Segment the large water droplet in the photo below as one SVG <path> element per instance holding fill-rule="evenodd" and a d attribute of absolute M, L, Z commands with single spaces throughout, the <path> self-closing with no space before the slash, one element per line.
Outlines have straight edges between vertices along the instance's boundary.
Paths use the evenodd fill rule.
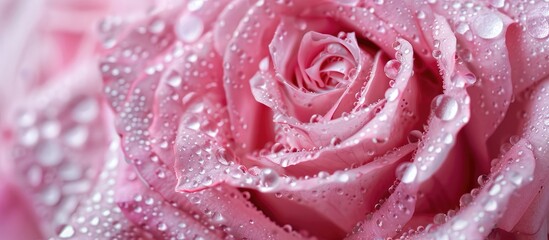
<path fill-rule="evenodd" d="M 460 219 L 459 219 L 455 221 L 454 221 L 452 225 L 452 229 L 456 231 L 458 231 L 462 230 L 466 228 L 468 224 L 468 221 Z"/>
<path fill-rule="evenodd" d="M 180 75 L 177 71 L 172 71 L 168 76 L 166 80 L 167 84 L 175 88 L 177 88 L 181 85 L 182 81 L 182 77 Z"/>
<path fill-rule="evenodd" d="M 505 3 L 505 0 L 491 0 L 489 1 L 490 5 L 492 5 L 494 7 L 499 8 L 504 7 Z"/>
<path fill-rule="evenodd" d="M 488 192 L 490 196 L 494 196 L 500 193 L 501 189 L 501 187 L 498 183 L 494 183 L 496 184 L 493 184 L 489 190 L 489 192 Z"/>
<path fill-rule="evenodd" d="M 399 90 L 396 88 L 388 88 L 385 93 L 385 97 L 388 102 L 392 102 L 392 101 L 396 100 L 399 94 Z"/>
<path fill-rule="evenodd" d="M 538 10 L 533 13 L 529 15 L 526 21 L 526 30 L 528 34 L 535 38 L 541 39 L 546 38 L 549 34 L 549 22 L 547 18 L 543 13 Z M 548 11 L 549 12 L 549 7 L 545 7 L 546 11 Z M 544 14 L 549 14 L 549 13 L 546 13 Z"/>
<path fill-rule="evenodd" d="M 401 181 L 404 183 L 410 183 L 414 182 L 417 176 L 418 172 L 418 170 L 415 164 L 411 163 L 406 163 L 402 165 L 404 169 L 402 175 Z"/>
<path fill-rule="evenodd" d="M 397 60 L 389 60 L 384 67 L 384 70 L 385 74 L 388 78 L 395 79 L 397 76 L 400 70 L 401 66 L 401 62 Z"/>
<path fill-rule="evenodd" d="M 58 121 L 52 120 L 44 123 L 41 128 L 42 137 L 50 139 L 56 138 L 59 134 L 61 130 L 61 127 Z"/>
<path fill-rule="evenodd" d="M 204 24 L 201 19 L 191 14 L 186 14 L 181 16 L 176 25 L 176 32 L 178 37 L 182 40 L 186 42 L 193 42 L 197 40 L 202 34 L 204 30 Z"/>
<path fill-rule="evenodd" d="M 62 227 L 58 235 L 59 235 L 60 238 L 69 238 L 73 237 L 75 233 L 75 229 L 70 225 L 66 225 Z"/>
<path fill-rule="evenodd" d="M 195 11 L 199 10 L 203 6 L 204 2 L 204 0 L 190 0 L 187 5 L 187 9 L 192 12 Z"/>
<path fill-rule="evenodd" d="M 43 165 L 46 166 L 54 166 L 58 164 L 62 161 L 63 155 L 62 149 L 61 148 L 58 143 L 57 143 L 53 141 L 48 141 L 38 146 L 36 154 L 39 162 Z"/>
<path fill-rule="evenodd" d="M 453 119 L 457 116 L 459 106 L 456 100 L 452 97 L 447 95 L 442 94 L 434 98 L 433 101 L 431 105 L 432 110 L 437 118 L 442 119 L 440 120 L 448 121 Z"/>
<path fill-rule="evenodd" d="M 265 190 L 268 190 L 274 188 L 278 185 L 279 181 L 279 177 L 277 173 L 272 169 L 266 168 L 261 171 L 260 176 L 260 187 Z"/>
<path fill-rule="evenodd" d="M 478 16 L 471 25 L 475 33 L 480 37 L 486 39 L 492 39 L 498 37 L 502 33 L 504 25 L 503 21 L 497 14 L 489 12 Z"/>
<path fill-rule="evenodd" d="M 154 21 L 149 25 L 149 31 L 156 34 L 162 32 L 165 28 L 165 22 L 159 19 L 158 19 Z"/>
<path fill-rule="evenodd" d="M 99 112 L 99 105 L 96 99 L 90 97 L 83 100 L 73 109 L 72 114 L 73 119 L 78 122 L 83 123 L 87 123 L 93 120 L 98 116 Z"/>
<path fill-rule="evenodd" d="M 72 128 L 65 133 L 63 139 L 65 144 L 72 147 L 81 147 L 86 141 L 88 137 L 88 128 L 84 126 L 77 126 L 73 128 Z"/>
<path fill-rule="evenodd" d="M 487 211 L 491 212 L 497 210 L 498 205 L 496 201 L 493 199 L 491 199 L 487 201 L 484 205 L 484 210 Z"/>
<path fill-rule="evenodd" d="M 44 204 L 48 206 L 53 206 L 57 204 L 60 201 L 61 197 L 61 193 L 58 187 L 54 186 L 48 186 L 48 187 L 44 189 L 41 193 L 41 199 Z"/>

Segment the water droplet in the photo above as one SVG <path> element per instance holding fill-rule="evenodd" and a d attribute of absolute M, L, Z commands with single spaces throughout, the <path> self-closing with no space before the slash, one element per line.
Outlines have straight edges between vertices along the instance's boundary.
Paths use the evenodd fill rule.
<path fill-rule="evenodd" d="M 205 0 L 190 0 L 187 5 L 187 9 L 191 12 L 199 10 L 203 5 Z"/>
<path fill-rule="evenodd" d="M 222 223 L 225 222 L 226 219 L 225 218 L 222 214 L 218 213 L 215 213 L 213 216 L 213 220 L 218 223 Z"/>
<path fill-rule="evenodd" d="M 489 12 L 478 16 L 472 24 L 472 28 L 477 35 L 482 38 L 487 39 L 492 39 L 497 37 L 501 34 L 503 30 L 504 24 L 501 18 L 497 14 Z"/>
<path fill-rule="evenodd" d="M 19 115 L 17 119 L 18 123 L 19 126 L 24 127 L 29 127 L 33 125 L 36 121 L 36 113 L 28 111 L 21 113 L 21 115 Z"/>
<path fill-rule="evenodd" d="M 498 205 L 496 201 L 493 199 L 491 199 L 487 201 L 484 205 L 484 210 L 490 212 L 497 210 Z"/>
<path fill-rule="evenodd" d="M 471 194 L 465 193 L 467 194 L 465 194 L 460 197 L 459 204 L 461 208 L 468 206 L 471 202 L 472 202 L 473 198 Z"/>
<path fill-rule="evenodd" d="M 418 170 L 415 164 L 411 163 L 405 163 L 401 165 L 402 170 L 403 169 L 401 181 L 404 183 L 411 183 L 415 181 L 418 173 Z"/>
<path fill-rule="evenodd" d="M 74 147 L 81 147 L 86 141 L 88 137 L 89 132 L 87 127 L 83 126 L 77 126 L 70 129 L 64 134 L 63 139 L 64 143 L 69 146 Z"/>
<path fill-rule="evenodd" d="M 53 141 L 47 141 L 38 146 L 36 154 L 39 162 L 44 166 L 54 166 L 60 163 L 61 163 L 63 157 L 63 153 L 61 148 L 58 143 L 57 143 Z"/>
<path fill-rule="evenodd" d="M 58 235 L 59 235 L 60 238 L 70 238 L 74 236 L 75 232 L 74 228 L 70 225 L 66 225 L 62 227 L 61 230 Z"/>
<path fill-rule="evenodd" d="M 460 34 L 465 34 L 466 32 L 470 30 L 470 28 L 468 24 L 464 22 L 459 22 L 456 27 L 456 32 Z"/>
<path fill-rule="evenodd" d="M 339 173 L 338 180 L 341 182 L 345 183 L 350 181 L 350 177 L 349 175 L 345 173 L 341 173 L 340 175 Z"/>
<path fill-rule="evenodd" d="M 501 186 L 499 184 L 495 183 L 496 184 L 493 184 L 489 190 L 489 192 L 488 192 L 490 196 L 494 196 L 500 193 L 501 189 Z"/>
<path fill-rule="evenodd" d="M 176 32 L 178 37 L 182 40 L 186 42 L 193 42 L 197 40 L 202 34 L 204 30 L 204 24 L 201 19 L 191 14 L 182 15 L 176 24 Z"/>
<path fill-rule="evenodd" d="M 270 68 L 269 67 L 270 62 L 269 57 L 266 57 L 262 59 L 259 64 L 259 69 L 262 71 L 266 71 Z"/>
<path fill-rule="evenodd" d="M 266 168 L 261 171 L 260 176 L 260 187 L 264 190 L 269 190 L 274 188 L 278 185 L 279 181 L 279 177 L 278 174 L 272 169 Z"/>
<path fill-rule="evenodd" d="M 514 184 L 515 186 L 519 186 L 521 185 L 523 181 L 523 177 L 518 173 L 514 171 L 511 171 L 509 174 L 509 178 L 510 182 Z"/>
<path fill-rule="evenodd" d="M 78 103 L 78 105 L 73 109 L 72 114 L 72 118 L 76 121 L 82 123 L 86 123 L 90 122 L 96 118 L 99 114 L 99 105 L 96 99 L 90 97 L 85 99 Z"/>
<path fill-rule="evenodd" d="M 341 139 L 337 137 L 333 137 L 330 141 L 330 144 L 333 146 L 339 145 L 341 143 Z"/>
<path fill-rule="evenodd" d="M 499 8 L 504 7 L 505 3 L 505 0 L 490 0 L 490 5 L 492 5 L 494 7 Z"/>
<path fill-rule="evenodd" d="M 52 120 L 44 123 L 41 128 L 42 137 L 50 139 L 56 138 L 59 134 L 61 130 L 61 127 L 58 121 Z"/>
<path fill-rule="evenodd" d="M 385 93 L 385 97 L 388 102 L 392 102 L 392 101 L 396 100 L 399 94 L 399 90 L 396 88 L 388 88 Z"/>
<path fill-rule="evenodd" d="M 149 25 L 149 31 L 156 34 L 161 32 L 165 29 L 165 25 L 164 21 L 158 19 L 154 21 Z"/>
<path fill-rule="evenodd" d="M 424 11 L 420 10 L 416 13 L 418 14 L 416 15 L 418 19 L 425 19 L 426 15 Z"/>
<path fill-rule="evenodd" d="M 536 10 L 531 14 L 530 13 L 526 21 L 526 30 L 528 34 L 535 38 L 540 39 L 546 38 L 549 34 L 549 22 L 546 16 L 540 11 L 542 9 L 544 9 L 544 8 L 541 8 L 540 10 Z M 549 7 L 545 7 L 545 11 L 546 9 L 549 13 Z"/>
<path fill-rule="evenodd" d="M 182 81 L 182 77 L 180 75 L 177 71 L 172 71 L 167 78 L 167 84 L 175 88 L 177 88 L 180 86 L 181 86 Z"/>
<path fill-rule="evenodd" d="M 447 95 L 441 94 L 434 98 L 431 107 L 436 117 L 442 120 L 447 121 L 454 119 L 457 115 L 459 106 L 456 100 L 452 97 Z"/>
<path fill-rule="evenodd" d="M 385 75 L 389 78 L 393 79 L 397 77 L 400 70 L 401 64 L 401 62 L 393 59 L 393 60 L 388 61 L 384 67 L 384 69 Z"/>
<path fill-rule="evenodd" d="M 53 206 L 55 205 L 60 201 L 61 197 L 61 193 L 58 187 L 53 185 L 45 188 L 41 193 L 41 198 L 43 203 L 48 206 Z"/>
<path fill-rule="evenodd" d="M 167 225 L 165 223 L 161 222 L 159 224 L 158 222 L 157 229 L 160 231 L 166 231 L 167 229 Z"/>
<path fill-rule="evenodd" d="M 20 139 L 20 143 L 25 146 L 32 146 L 36 144 L 38 142 L 39 138 L 39 132 L 37 128 L 35 127 L 33 127 L 26 130 L 21 134 Z"/>
<path fill-rule="evenodd" d="M 454 221 L 452 225 L 452 229 L 456 231 L 458 231 L 462 230 L 466 228 L 468 224 L 468 221 L 460 219 L 458 219 Z"/>
<path fill-rule="evenodd" d="M 445 144 L 449 144 L 453 143 L 454 138 L 452 134 L 448 133 L 447 133 L 443 139 L 443 141 Z"/>
<path fill-rule="evenodd" d="M 397 51 L 400 50 L 401 46 L 401 43 L 399 41 L 395 41 L 392 45 L 393 49 Z"/>
<path fill-rule="evenodd" d="M 407 139 L 409 143 L 413 143 L 417 142 L 421 139 L 422 135 L 423 135 L 421 131 L 417 130 L 412 130 L 409 134 L 407 138 Z"/>
<path fill-rule="evenodd" d="M 442 55 L 442 52 L 438 49 L 436 49 L 432 51 L 432 55 L 435 59 L 439 59 Z"/>

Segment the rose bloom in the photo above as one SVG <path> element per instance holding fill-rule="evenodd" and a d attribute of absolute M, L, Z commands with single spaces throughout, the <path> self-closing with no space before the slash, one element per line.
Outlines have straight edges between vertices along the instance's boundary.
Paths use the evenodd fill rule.
<path fill-rule="evenodd" d="M 549 233 L 549 129 L 549 3 L 545 1 L 493 0 L 486 1 L 408 0 L 310 0 L 70 1 L 66 0 L 30 1 L 0 0 L 1 93 L 0 98 L 0 235 L 4 239 L 431 239 L 548 239 Z"/>

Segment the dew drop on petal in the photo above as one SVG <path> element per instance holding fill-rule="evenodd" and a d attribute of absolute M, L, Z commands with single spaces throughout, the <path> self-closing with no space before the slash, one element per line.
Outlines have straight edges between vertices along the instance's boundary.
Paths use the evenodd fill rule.
<path fill-rule="evenodd" d="M 191 14 L 186 14 L 181 16 L 176 25 L 175 29 L 178 37 L 182 40 L 186 42 L 193 42 L 197 40 L 202 34 L 204 30 L 204 25 L 203 21 L 199 18 Z"/>
<path fill-rule="evenodd" d="M 465 229 L 467 227 L 468 223 L 466 220 L 459 219 L 455 221 L 454 221 L 451 227 L 452 227 L 453 230 L 458 231 Z"/>
<path fill-rule="evenodd" d="M 266 57 L 262 59 L 259 64 L 259 68 L 261 71 L 265 71 L 269 70 L 269 63 L 270 61 L 268 57 Z"/>
<path fill-rule="evenodd" d="M 400 70 L 401 64 L 401 62 L 397 60 L 389 60 L 384 67 L 384 71 L 387 77 L 392 79 L 396 78 Z"/>
<path fill-rule="evenodd" d="M 484 210 L 490 212 L 497 210 L 498 205 L 496 201 L 493 199 L 491 199 L 487 201 L 484 205 Z"/>
<path fill-rule="evenodd" d="M 39 163 L 40 163 L 44 166 L 54 166 L 62 162 L 63 154 L 61 147 L 57 142 L 51 141 L 47 141 L 40 145 L 37 150 L 37 156 Z"/>
<path fill-rule="evenodd" d="M 494 196 L 500 193 L 501 189 L 501 186 L 499 184 L 495 183 L 496 184 L 493 184 L 489 190 L 489 192 L 488 192 L 490 196 Z"/>
<path fill-rule="evenodd" d="M 498 37 L 503 31 L 504 24 L 503 21 L 497 14 L 489 12 L 478 16 L 472 24 L 472 28 L 475 33 L 480 37 L 484 39 L 492 39 Z"/>
<path fill-rule="evenodd" d="M 540 39 L 546 38 L 549 34 L 549 22 L 547 18 L 547 16 L 545 16 L 541 13 L 532 13 L 534 14 L 530 15 L 526 21 L 526 30 L 528 34 L 535 38 Z M 544 9 L 549 10 L 547 7 Z"/>
<path fill-rule="evenodd" d="M 274 188 L 278 185 L 279 181 L 279 177 L 277 173 L 272 169 L 266 168 L 267 169 L 263 169 L 260 174 L 260 184 L 263 189 L 264 187 L 264 190 L 268 190 Z"/>
<path fill-rule="evenodd" d="M 333 137 L 330 141 L 330 144 L 333 146 L 339 145 L 341 143 L 341 139 L 337 137 Z"/>
<path fill-rule="evenodd" d="M 78 103 L 78 105 L 73 109 L 72 114 L 72 116 L 75 121 L 82 123 L 87 123 L 93 120 L 98 116 L 99 112 L 99 105 L 96 99 L 92 98 L 87 98 Z"/>
<path fill-rule="evenodd" d="M 409 134 L 407 138 L 408 142 L 411 143 L 415 143 L 419 141 L 423 135 L 421 131 L 417 130 L 412 130 Z"/>
<path fill-rule="evenodd" d="M 401 181 L 404 183 L 411 183 L 415 181 L 417 176 L 417 169 L 416 165 L 412 163 L 408 163 L 405 167 L 406 167 L 402 175 Z"/>
<path fill-rule="evenodd" d="M 58 235 L 59 235 L 60 238 L 69 238 L 73 237 L 75 233 L 75 229 L 70 225 L 64 225 L 66 226 L 62 226 L 60 231 Z"/>
<path fill-rule="evenodd" d="M 187 9 L 192 12 L 195 11 L 199 10 L 203 6 L 204 2 L 204 0 L 190 0 L 187 5 Z"/>
<path fill-rule="evenodd" d="M 433 99 L 433 101 L 431 105 L 432 110 L 437 118 L 438 118 L 445 121 L 449 121 L 455 118 L 458 112 L 459 105 L 458 104 L 456 100 L 452 97 L 447 95 L 441 94 Z"/>
<path fill-rule="evenodd" d="M 154 33 L 158 33 L 162 32 L 165 28 L 165 22 L 159 19 L 154 21 L 149 25 L 149 32 Z"/>
<path fill-rule="evenodd" d="M 505 0 L 491 0 L 489 1 L 490 5 L 492 5 L 494 7 L 499 8 L 504 7 L 505 3 Z"/>
<path fill-rule="evenodd" d="M 180 86 L 182 82 L 182 78 L 178 72 L 174 71 L 173 71 L 168 75 L 167 80 L 167 84 L 175 88 L 179 87 Z"/>
<path fill-rule="evenodd" d="M 399 94 L 399 90 L 396 88 L 388 88 L 385 93 L 385 97 L 387 101 L 391 102 L 397 99 L 397 98 Z"/>

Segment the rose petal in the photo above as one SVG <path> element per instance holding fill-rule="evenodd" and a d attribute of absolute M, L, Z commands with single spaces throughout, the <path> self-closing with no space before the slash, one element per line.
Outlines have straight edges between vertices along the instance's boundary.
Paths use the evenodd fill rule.
<path fill-rule="evenodd" d="M 401 67 L 392 90 L 396 93 L 395 96 L 389 96 L 388 101 L 377 115 L 358 131 L 348 138 L 344 139 L 340 139 L 341 143 L 333 145 L 327 146 L 320 150 L 307 150 L 294 153 L 288 153 L 281 155 L 275 155 L 265 156 L 270 160 L 287 167 L 285 169 L 288 174 L 300 176 L 307 175 L 312 175 L 320 170 L 331 171 L 354 165 L 359 165 L 370 160 L 377 153 L 382 153 L 387 151 L 391 148 L 402 144 L 406 140 L 402 138 L 389 138 L 389 135 L 396 136 L 403 136 L 413 129 L 419 119 L 412 115 L 408 115 L 404 112 L 416 112 L 416 104 L 420 101 L 418 95 L 412 95 L 415 89 L 419 87 L 419 83 L 413 79 L 408 79 L 411 77 L 412 55 L 412 50 L 410 45 L 403 43 L 401 50 L 402 52 Z M 364 152 L 366 149 L 367 155 L 356 155 L 355 152 Z M 399 128 L 394 127 L 395 122 L 399 122 Z"/>
<path fill-rule="evenodd" d="M 479 193 L 472 202 L 467 207 L 460 210 L 455 217 L 453 217 L 444 224 L 436 227 L 430 232 L 414 236 L 415 239 L 445 239 L 468 237 L 466 238 L 481 239 L 487 237 L 491 230 L 499 219 L 505 216 L 501 213 L 508 205 L 509 198 L 518 188 L 522 188 L 531 176 L 532 178 L 535 165 L 534 157 L 532 153 L 531 146 L 526 141 L 522 140 L 517 143 L 502 159 L 501 163 L 491 174 L 489 182 L 481 188 Z"/>
<path fill-rule="evenodd" d="M 549 52 L 540 50 L 548 45 L 549 37 L 549 23 L 546 17 L 546 13 L 549 9 L 549 4 L 545 2 L 541 2 L 529 4 L 521 4 L 519 1 L 511 0 L 507 2 L 508 6 L 522 6 L 520 7 L 508 7 L 499 9 L 518 22 L 518 24 L 512 24 L 505 36 L 507 48 L 509 52 L 509 56 L 510 64 L 512 69 L 513 91 L 517 93 L 523 92 L 526 88 L 533 85 L 548 76 L 548 65 Z"/>
<path fill-rule="evenodd" d="M 546 160 L 549 155 L 547 152 L 547 146 L 549 118 L 549 113 L 547 107 L 547 89 L 549 89 L 549 79 L 544 79 L 517 95 L 516 101 L 512 103 L 509 112 L 501 125 L 490 139 L 489 143 L 492 148 L 492 154 L 497 154 L 500 149 L 505 150 L 510 143 L 501 142 L 502 139 L 511 139 L 512 144 L 517 137 L 527 138 L 533 146 L 536 163 L 533 182 L 527 186 L 519 190 L 517 195 L 511 197 L 510 202 L 514 207 L 507 210 L 508 217 L 502 219 L 497 225 L 506 231 L 521 232 L 527 234 L 534 234 L 542 227 L 543 219 L 546 218 L 547 206 L 543 203 L 548 201 L 549 195 L 543 186 L 548 182 L 547 172 L 549 167 Z"/>
<path fill-rule="evenodd" d="M 374 68 L 369 74 L 368 71 L 361 71 L 356 80 L 344 90 L 343 95 L 339 97 L 336 104 L 331 103 L 323 105 L 332 105 L 330 112 L 340 108 L 340 101 L 348 102 L 342 105 L 352 105 L 355 101 L 364 106 L 368 106 L 364 109 L 358 109 L 353 113 L 345 117 L 341 117 L 330 120 L 319 116 L 320 122 L 307 123 L 299 121 L 293 117 L 295 115 L 286 115 L 276 114 L 274 121 L 284 127 L 283 131 L 279 132 L 280 137 L 279 141 L 293 147 L 300 149 L 310 149 L 316 147 L 327 146 L 331 143 L 333 139 L 345 140 L 354 134 L 371 120 L 376 114 L 374 109 L 380 109 L 385 102 L 380 100 L 383 96 L 382 94 L 389 86 L 389 79 L 385 78 L 383 70 L 383 64 L 388 58 L 379 52 L 374 61 Z M 356 93 L 360 93 L 360 88 L 364 86 L 365 88 L 361 94 L 361 98 L 357 101 L 355 95 Z"/>
<path fill-rule="evenodd" d="M 40 239 L 44 238 L 41 233 L 39 224 L 33 215 L 33 211 L 27 202 L 15 186 L 2 177 L 0 184 L 0 212 L 2 215 L 0 222 L 0 233 L 4 238 L 17 240 L 20 239 Z"/>
<path fill-rule="evenodd" d="M 405 174 L 402 179 L 402 183 L 397 186 L 395 192 L 389 197 L 378 211 L 374 212 L 372 217 L 359 223 L 349 238 L 356 239 L 394 236 L 400 228 L 410 220 L 415 210 L 417 198 L 417 192 L 420 184 L 431 178 L 439 168 L 443 165 L 450 150 L 454 145 L 457 134 L 469 119 L 469 97 L 463 86 L 457 86 L 450 83 L 449 73 L 444 80 L 446 88 L 443 94 L 436 97 L 432 106 L 431 118 L 428 123 L 428 131 L 422 140 L 412 163 L 406 167 Z M 465 76 L 463 66 L 456 66 L 458 70 L 449 69 L 452 65 L 439 64 L 443 72 L 454 72 L 455 77 L 460 78 Z M 433 37 L 437 38 L 439 34 L 445 34 L 447 41 L 455 41 L 452 36 L 447 36 L 448 31 L 434 32 Z M 401 47 L 410 48 L 406 41 L 399 41 Z M 448 28 L 443 22 L 439 21 L 439 28 Z M 443 58 L 452 58 L 452 55 L 444 55 Z M 446 59 L 447 64 L 452 61 Z"/>
<path fill-rule="evenodd" d="M 475 150 L 477 158 L 483 161 L 477 161 L 479 172 L 486 172 L 489 165 L 489 159 L 485 147 L 485 141 L 493 132 L 502 120 L 510 101 L 512 92 L 511 69 L 508 57 L 500 57 L 509 55 L 506 47 L 505 36 L 507 29 L 512 22 L 510 18 L 499 12 L 483 6 L 476 8 L 465 8 L 457 14 L 453 14 L 442 6 L 446 5 L 443 0 L 432 5 L 433 11 L 447 18 L 455 23 L 453 29 L 457 34 L 455 35 L 462 50 L 458 54 L 479 80 L 468 91 L 471 96 L 471 101 L 479 104 L 472 105 L 472 112 L 484 113 L 471 115 L 471 122 L 467 125 L 466 130 L 470 136 L 471 145 Z M 469 16 L 471 13 L 478 17 L 466 17 L 462 19 L 461 16 Z"/>
<path fill-rule="evenodd" d="M 21 182 L 25 195 L 33 205 L 34 213 L 41 222 L 42 235 L 55 236 L 62 225 L 67 224 L 78 202 L 86 198 L 94 183 L 104 162 L 103 154 L 106 147 L 105 141 L 106 135 L 103 108 L 100 103 L 99 82 L 99 77 L 94 70 L 85 66 L 93 66 L 93 63 L 86 62 L 79 68 L 75 68 L 56 79 L 50 81 L 47 87 L 40 89 L 33 93 L 34 97 L 21 100 L 15 108 L 10 124 L 13 128 L 14 138 L 10 144 L 10 150 L 14 166 L 13 171 L 21 178 Z"/>

